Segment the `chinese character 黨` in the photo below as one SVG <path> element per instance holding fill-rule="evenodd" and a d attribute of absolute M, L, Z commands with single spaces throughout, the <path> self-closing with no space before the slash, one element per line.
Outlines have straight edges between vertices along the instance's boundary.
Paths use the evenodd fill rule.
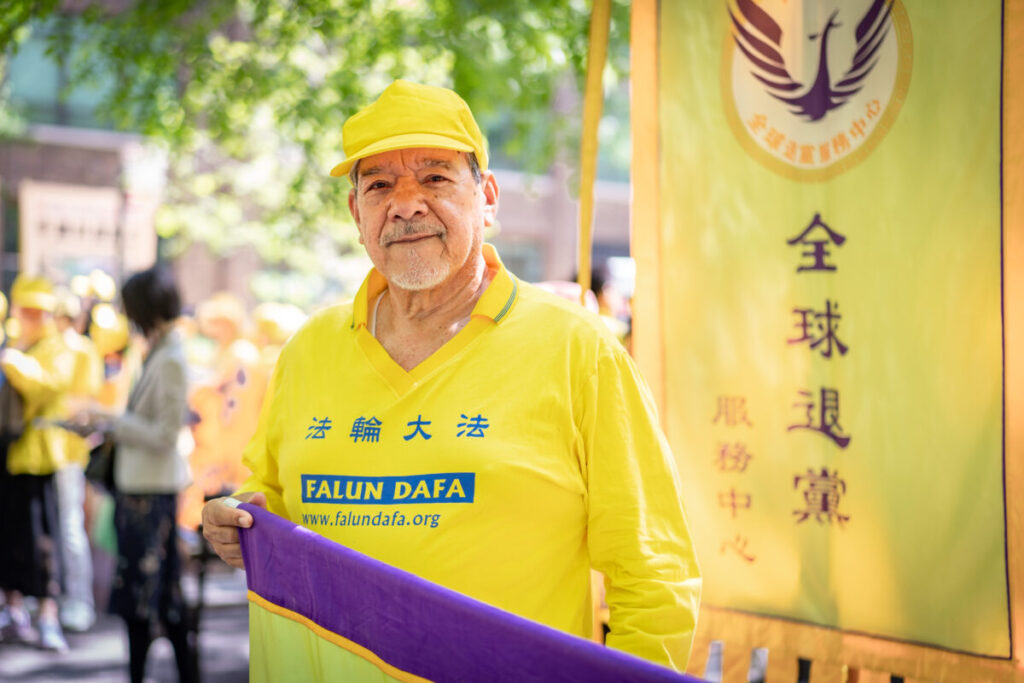
<path fill-rule="evenodd" d="M 794 510 L 794 514 L 798 516 L 797 523 L 801 523 L 813 515 L 819 523 L 831 523 L 835 520 L 841 526 L 849 520 L 849 516 L 840 514 L 837 509 L 840 501 L 840 496 L 846 492 L 845 480 L 839 479 L 836 471 L 829 473 L 827 468 L 822 467 L 820 474 L 809 468 L 806 475 L 798 475 L 794 477 L 794 488 L 798 487 L 801 481 L 805 482 L 806 489 L 803 493 L 804 499 L 807 506 L 805 510 Z"/>

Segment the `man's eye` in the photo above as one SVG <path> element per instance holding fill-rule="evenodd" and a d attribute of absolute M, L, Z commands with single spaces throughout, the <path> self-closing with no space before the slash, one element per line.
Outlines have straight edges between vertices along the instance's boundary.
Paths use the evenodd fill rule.
<path fill-rule="evenodd" d="M 428 182 L 442 182 L 448 180 L 444 175 L 435 174 L 428 176 Z"/>
<path fill-rule="evenodd" d="M 386 182 L 378 180 L 371 183 L 367 186 L 367 190 L 371 190 L 380 189 L 386 187 Z"/>

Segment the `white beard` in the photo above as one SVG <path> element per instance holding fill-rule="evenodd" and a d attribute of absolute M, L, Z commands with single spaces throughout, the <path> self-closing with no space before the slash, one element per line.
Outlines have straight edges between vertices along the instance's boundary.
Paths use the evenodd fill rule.
<path fill-rule="evenodd" d="M 409 265 L 404 270 L 388 273 L 388 279 L 390 284 L 405 290 L 420 291 L 431 289 L 441 284 L 448 276 L 450 272 L 450 264 L 442 259 L 435 263 L 428 263 L 421 258 L 418 250 L 413 250 L 408 256 Z"/>

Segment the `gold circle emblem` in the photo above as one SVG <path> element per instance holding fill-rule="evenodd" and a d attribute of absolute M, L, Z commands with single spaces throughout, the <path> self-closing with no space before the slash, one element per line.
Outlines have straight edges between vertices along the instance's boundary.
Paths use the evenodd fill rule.
<path fill-rule="evenodd" d="M 721 87 L 726 116 L 741 146 L 762 164 L 785 177 L 803 181 L 821 181 L 836 177 L 869 156 L 891 127 L 906 97 L 912 68 L 913 46 L 909 20 L 901 0 L 723 0 L 728 12 L 728 29 L 721 71 Z"/>

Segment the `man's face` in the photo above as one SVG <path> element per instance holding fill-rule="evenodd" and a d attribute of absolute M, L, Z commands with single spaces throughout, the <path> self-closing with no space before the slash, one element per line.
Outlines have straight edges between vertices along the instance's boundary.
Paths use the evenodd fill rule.
<path fill-rule="evenodd" d="M 12 311 L 15 318 L 19 321 L 21 329 L 21 340 L 30 343 L 36 341 L 42 337 L 47 322 L 52 319 L 51 314 L 39 309 L 16 306 Z"/>
<path fill-rule="evenodd" d="M 484 227 L 493 223 L 497 206 L 498 188 L 492 174 L 485 172 L 480 183 L 474 179 L 466 154 L 457 151 L 431 148 L 392 150 L 359 161 L 357 189 L 350 191 L 349 206 L 360 232 L 360 238 L 376 268 L 394 286 L 409 290 L 427 290 L 437 287 L 459 273 L 474 268 L 480 253 Z"/>

